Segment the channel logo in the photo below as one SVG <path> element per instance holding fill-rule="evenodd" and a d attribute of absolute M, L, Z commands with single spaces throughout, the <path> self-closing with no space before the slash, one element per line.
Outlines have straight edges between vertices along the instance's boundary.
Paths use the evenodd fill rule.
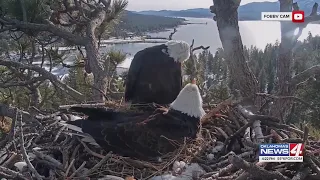
<path fill-rule="evenodd" d="M 292 22 L 297 23 L 303 23 L 305 18 L 304 17 L 304 11 L 293 11 L 292 14 Z"/>
<path fill-rule="evenodd" d="M 303 162 L 303 151 L 304 147 L 302 143 L 291 143 L 287 144 L 260 144 L 259 147 L 259 162 Z"/>
<path fill-rule="evenodd" d="M 262 12 L 261 15 L 261 20 L 266 21 L 290 21 L 294 23 L 303 23 L 305 20 L 304 11 L 295 11 L 291 12 Z"/>

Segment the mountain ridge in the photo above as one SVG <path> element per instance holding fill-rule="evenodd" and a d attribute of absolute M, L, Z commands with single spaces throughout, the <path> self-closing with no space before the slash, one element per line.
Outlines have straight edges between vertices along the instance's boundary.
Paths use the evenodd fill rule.
<path fill-rule="evenodd" d="M 254 2 L 243 5 L 240 6 L 238 10 L 239 14 L 239 20 L 260 20 L 261 16 L 261 12 L 278 12 L 279 10 L 279 2 L 270 2 L 267 1 L 263 2 Z M 209 8 L 192 8 L 194 9 L 176 10 L 162 10 L 156 11 L 158 10 L 136 11 L 132 11 L 132 12 L 140 14 L 149 15 L 166 16 L 171 17 L 182 17 L 205 18 L 212 18 L 214 14 L 210 13 L 210 12 Z M 320 4 L 320 0 L 298 0 L 294 1 L 299 3 L 298 4 L 301 10 L 304 10 L 306 15 L 310 14 L 313 6 L 316 1 L 319 5 Z"/>

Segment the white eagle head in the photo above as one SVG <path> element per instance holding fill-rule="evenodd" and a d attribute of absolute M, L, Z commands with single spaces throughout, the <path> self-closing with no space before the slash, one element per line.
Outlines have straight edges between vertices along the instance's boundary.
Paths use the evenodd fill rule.
<path fill-rule="evenodd" d="M 190 55 L 190 46 L 187 42 L 183 41 L 171 40 L 165 44 L 167 47 L 168 51 L 167 51 L 169 56 L 173 58 L 175 62 L 179 62 L 181 63 L 186 60 L 189 59 Z"/>
<path fill-rule="evenodd" d="M 195 80 L 193 80 L 192 83 L 187 84 L 180 92 L 175 101 L 171 103 L 170 108 L 179 111 L 192 117 L 201 118 L 205 115 L 205 112 L 202 106 L 202 100 L 198 86 L 196 84 Z"/>

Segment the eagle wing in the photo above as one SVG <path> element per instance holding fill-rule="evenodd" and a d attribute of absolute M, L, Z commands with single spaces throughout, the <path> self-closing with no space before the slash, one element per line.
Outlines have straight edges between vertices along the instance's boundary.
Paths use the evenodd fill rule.
<path fill-rule="evenodd" d="M 137 125 L 140 121 L 148 117 L 148 115 L 141 115 L 143 116 L 129 117 L 126 122 L 118 123 L 102 122 L 101 124 L 104 128 L 102 129 L 101 134 L 103 139 L 100 139 L 105 146 L 109 149 L 117 153 L 124 154 L 122 155 L 128 156 L 135 157 L 143 159 L 148 157 L 155 157 L 160 154 L 155 150 L 157 147 L 157 140 L 153 137 L 155 137 L 153 133 L 144 126 Z"/>
<path fill-rule="evenodd" d="M 128 101 L 132 98 L 135 89 L 135 85 L 139 76 L 141 67 L 142 67 L 144 63 L 142 62 L 145 60 L 143 56 L 144 56 L 145 52 L 144 50 L 137 52 L 132 60 L 127 76 L 125 86 L 125 100 Z"/>
<path fill-rule="evenodd" d="M 195 131 L 191 125 L 189 125 L 188 120 L 184 118 L 181 116 L 168 112 L 164 113 L 159 113 L 149 116 L 148 119 L 140 123 L 139 124 L 146 127 L 147 128 L 155 134 L 160 135 L 166 136 L 167 138 L 174 139 L 180 139 L 184 137 L 188 137 L 192 136 L 193 132 Z"/>
<path fill-rule="evenodd" d="M 145 159 L 144 158 L 156 157 L 162 154 L 160 153 L 171 151 L 174 146 L 168 139 L 179 140 L 189 136 L 191 127 L 186 123 L 186 119 L 182 119 L 181 117 L 171 113 L 163 114 L 164 111 L 150 115 L 132 116 L 128 116 L 125 121 L 120 122 L 118 121 L 101 121 L 103 120 L 93 122 L 90 127 L 86 127 L 92 136 L 97 142 L 99 144 L 106 149 L 122 155 Z M 147 119 L 149 119 L 144 123 L 140 123 Z"/>
<path fill-rule="evenodd" d="M 182 88 L 182 72 L 181 63 L 176 63 L 177 66 L 181 66 L 177 68 L 175 68 L 174 76 L 171 77 L 174 78 L 175 78 L 173 82 L 178 82 L 174 84 L 176 87 L 172 88 L 176 90 L 176 94 L 175 97 L 177 97 Z"/>
<path fill-rule="evenodd" d="M 136 95 L 137 86 L 135 86 L 139 83 L 144 83 L 144 81 L 148 81 L 149 82 L 151 78 L 155 81 L 156 81 L 164 78 L 156 70 L 155 68 L 163 67 L 163 63 L 168 63 L 163 60 L 168 58 L 167 50 L 167 46 L 163 44 L 159 45 L 155 46 L 149 47 L 136 53 L 131 63 L 127 76 L 125 86 L 125 100 L 128 101 L 132 100 Z M 145 77 L 145 75 L 140 73 L 142 72 L 149 72 L 148 77 Z M 176 73 L 179 73 L 179 77 L 177 78 L 181 78 L 181 68 L 179 67 L 180 71 Z M 166 87 L 161 84 L 161 87 Z M 157 83 L 163 83 L 162 81 L 161 81 Z M 141 89 L 137 90 L 141 92 Z"/>
<path fill-rule="evenodd" d="M 72 107 L 68 110 L 72 111 L 85 114 L 85 115 L 94 117 L 98 116 L 102 116 L 101 115 L 107 118 L 113 113 L 115 112 L 115 111 L 111 109 L 101 108 L 84 107 L 74 106 L 76 107 Z"/>

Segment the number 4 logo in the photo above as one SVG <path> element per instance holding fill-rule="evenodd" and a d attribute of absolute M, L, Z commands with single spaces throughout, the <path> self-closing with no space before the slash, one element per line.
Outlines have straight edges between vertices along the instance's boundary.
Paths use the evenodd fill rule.
<path fill-rule="evenodd" d="M 303 144 L 301 143 L 291 143 L 290 146 L 290 156 L 302 156 L 303 146 Z"/>

